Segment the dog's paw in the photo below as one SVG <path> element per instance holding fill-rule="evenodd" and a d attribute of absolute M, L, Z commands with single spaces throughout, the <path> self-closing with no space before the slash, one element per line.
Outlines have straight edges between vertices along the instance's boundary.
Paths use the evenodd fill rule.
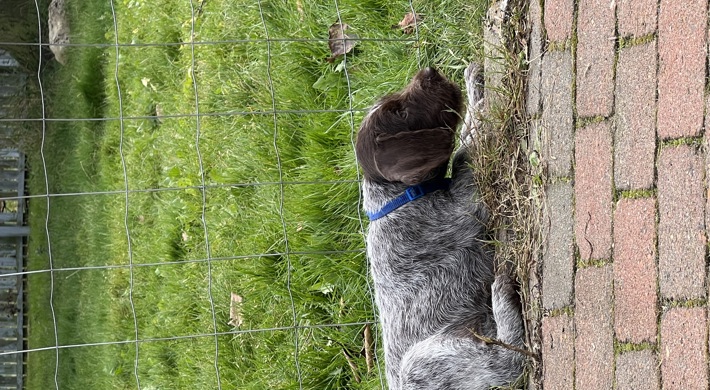
<path fill-rule="evenodd" d="M 507 300 L 513 297 L 517 296 L 517 293 L 514 280 L 507 274 L 500 274 L 496 276 L 496 277 L 492 286 L 492 292 L 494 299 Z"/>
<path fill-rule="evenodd" d="M 468 100 L 466 110 L 463 126 L 461 132 L 461 142 L 465 145 L 470 145 L 477 130 L 481 124 L 481 117 L 484 106 L 484 93 L 483 88 L 484 84 L 483 69 L 481 65 L 474 62 L 468 66 L 464 73 L 464 77 Z"/>
<path fill-rule="evenodd" d="M 497 327 L 497 336 L 499 340 L 511 345 L 522 346 L 523 342 L 524 330 L 521 313 L 522 305 L 520 298 L 516 289 L 515 283 L 511 277 L 505 274 L 499 274 L 496 278 L 492 286 L 492 306 L 493 314 Z"/>
<path fill-rule="evenodd" d="M 517 311 L 519 312 L 521 308 L 520 296 L 518 292 L 519 285 L 511 275 L 506 273 L 496 275 L 494 282 L 491 287 L 492 295 L 492 303 L 494 314 L 499 314 L 504 312 Z"/>

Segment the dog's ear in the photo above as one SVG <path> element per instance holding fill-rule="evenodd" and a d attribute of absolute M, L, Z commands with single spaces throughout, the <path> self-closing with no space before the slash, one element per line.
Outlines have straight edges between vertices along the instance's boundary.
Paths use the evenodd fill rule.
<path fill-rule="evenodd" d="M 434 170 L 447 164 L 453 150 L 454 144 L 453 132 L 447 128 L 436 128 L 411 131 L 399 132 L 395 134 L 381 135 L 376 138 L 376 146 L 374 156 L 374 160 L 378 170 L 387 181 L 401 182 L 410 185 L 416 184 L 431 178 L 430 175 Z"/>

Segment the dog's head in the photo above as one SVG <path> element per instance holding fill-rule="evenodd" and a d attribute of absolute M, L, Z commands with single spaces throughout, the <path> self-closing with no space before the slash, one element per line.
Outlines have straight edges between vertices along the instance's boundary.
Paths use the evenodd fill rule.
<path fill-rule="evenodd" d="M 461 91 L 458 86 L 447 79 L 433 68 L 427 68 L 418 72 L 409 85 L 399 92 L 382 98 L 371 110 L 364 119 L 358 133 L 356 148 L 357 158 L 367 179 L 378 182 L 399 182 L 409 185 L 416 184 L 444 174 L 454 146 L 454 134 L 461 117 L 462 103 Z"/>

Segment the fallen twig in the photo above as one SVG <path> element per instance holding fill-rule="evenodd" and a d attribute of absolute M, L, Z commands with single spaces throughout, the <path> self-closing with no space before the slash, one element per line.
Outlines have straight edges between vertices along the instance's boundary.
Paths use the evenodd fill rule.
<path fill-rule="evenodd" d="M 472 335 L 476 338 L 483 342 L 487 344 L 496 345 L 507 349 L 512 350 L 525 355 L 537 361 L 537 356 L 533 353 L 525 349 L 520 348 L 503 342 L 502 341 L 485 336 L 479 334 L 474 331 L 470 330 Z"/>

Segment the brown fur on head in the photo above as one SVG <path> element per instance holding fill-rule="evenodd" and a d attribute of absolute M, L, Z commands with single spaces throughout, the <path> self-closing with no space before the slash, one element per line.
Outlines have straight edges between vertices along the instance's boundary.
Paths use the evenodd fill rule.
<path fill-rule="evenodd" d="M 379 182 L 398 182 L 411 185 L 444 175 L 454 146 L 454 134 L 461 117 L 462 103 L 461 91 L 458 86 L 447 79 L 433 68 L 425 68 L 417 73 L 408 86 L 398 93 L 386 96 L 379 101 L 364 119 L 358 134 L 356 148 L 357 158 L 361 165 L 365 176 L 368 180 Z"/>

